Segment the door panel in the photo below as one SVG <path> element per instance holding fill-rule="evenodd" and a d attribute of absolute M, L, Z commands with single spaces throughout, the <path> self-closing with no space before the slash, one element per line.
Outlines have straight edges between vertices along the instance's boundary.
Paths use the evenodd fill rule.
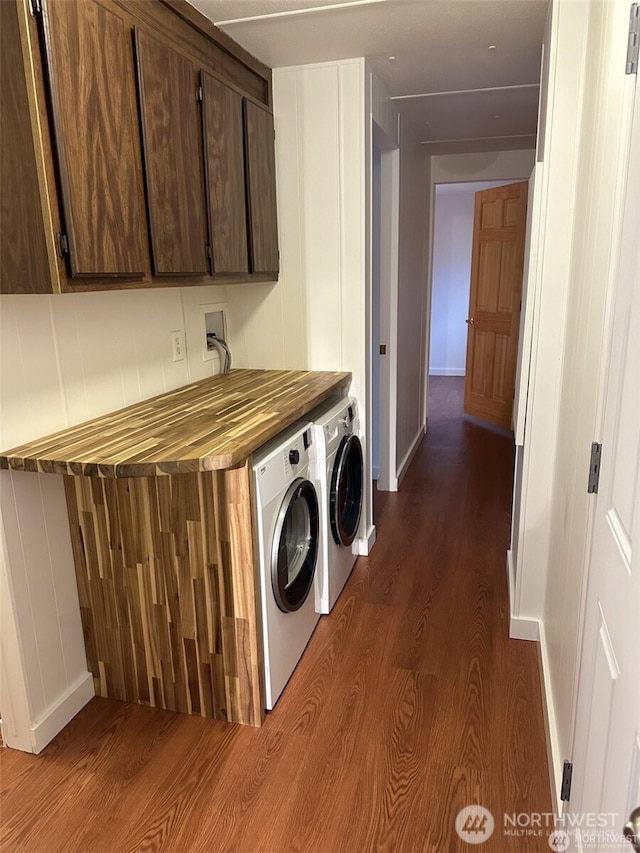
<path fill-rule="evenodd" d="M 145 173 L 152 253 L 153 270 L 156 275 L 203 275 L 208 273 L 206 213 L 205 205 L 200 108 L 196 100 L 197 74 L 192 62 L 143 31 L 136 29 L 139 100 L 142 122 Z"/>
<path fill-rule="evenodd" d="M 476 192 L 473 241 L 465 390 L 465 412 L 506 428 L 511 428 L 517 354 L 525 238 L 528 181 Z"/>
<path fill-rule="evenodd" d="M 640 805 L 640 618 L 640 567 L 638 557 L 640 534 L 640 334 L 640 248 L 637 235 L 640 231 L 640 162 L 635 154 L 640 150 L 640 87 L 635 83 L 635 101 L 620 250 L 616 274 L 612 284 L 614 294 L 610 360 L 605 392 L 601 471 L 589 564 L 589 570 L 574 747 L 575 799 L 572 794 L 571 810 L 611 814 L 615 822 L 611 829 L 620 834 L 632 810 Z M 619 849 L 633 849 L 621 839 Z"/>
<path fill-rule="evenodd" d="M 130 32 L 122 20 L 91 0 L 61 2 L 43 3 L 43 24 L 54 133 L 59 170 L 63 210 L 69 246 L 70 271 L 72 276 L 142 276 L 146 268 L 143 232 L 144 215 L 139 182 L 139 154 L 135 113 L 134 73 L 131 52 Z"/>
<path fill-rule="evenodd" d="M 218 273 L 247 272 L 249 268 L 244 153 L 242 96 L 208 74 L 202 72 L 203 100 L 203 117 L 209 222 L 213 272 Z"/>
<path fill-rule="evenodd" d="M 273 116 L 265 110 L 252 102 L 245 100 L 245 135 L 250 237 L 251 271 L 258 273 L 277 273 L 279 268 L 275 167 Z"/>

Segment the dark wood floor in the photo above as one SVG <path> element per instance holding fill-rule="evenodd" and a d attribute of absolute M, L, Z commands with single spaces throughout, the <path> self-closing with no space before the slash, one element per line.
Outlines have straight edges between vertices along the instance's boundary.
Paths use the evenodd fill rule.
<path fill-rule="evenodd" d="M 461 380 L 433 378 L 428 433 L 399 491 L 378 503 L 378 541 L 369 558 L 361 558 L 332 614 L 322 619 L 286 691 L 261 731 L 95 698 L 39 757 L 2 749 L 1 768 L 2 850 L 44 853 L 155 851 L 267 853 L 388 851 L 394 853 L 469 851 L 548 851 L 547 838 L 508 838 L 503 835 L 503 813 L 551 811 L 536 645 L 509 639 L 505 557 L 508 540 L 513 448 L 508 434 L 461 416 Z M 454 832 L 457 811 L 471 803 L 483 804 L 496 816 L 495 834 L 480 847 L 467 846 Z"/>

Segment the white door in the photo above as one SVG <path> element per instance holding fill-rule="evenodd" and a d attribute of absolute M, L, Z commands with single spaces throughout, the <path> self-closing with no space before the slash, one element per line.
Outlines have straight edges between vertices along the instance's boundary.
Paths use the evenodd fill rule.
<path fill-rule="evenodd" d="M 574 835 L 577 850 L 610 850 L 632 852 L 633 847 L 621 834 L 631 811 L 640 805 L 640 363 L 640 88 L 631 77 L 629 87 L 635 86 L 633 124 L 620 253 L 614 284 L 612 341 L 605 395 L 601 469 L 590 561 L 573 761 L 573 787 L 568 810 L 582 829 Z"/>

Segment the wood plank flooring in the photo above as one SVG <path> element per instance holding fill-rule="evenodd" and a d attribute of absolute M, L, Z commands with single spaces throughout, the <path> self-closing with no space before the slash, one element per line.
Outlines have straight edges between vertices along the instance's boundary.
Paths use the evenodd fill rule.
<path fill-rule="evenodd" d="M 261 730 L 95 698 L 39 757 L 4 749 L 0 755 L 2 851 L 33 853 L 132 853 L 138 851 L 273 853 L 369 853 L 451 853 L 476 849 L 487 853 L 548 851 L 547 837 L 504 837 L 502 813 L 551 811 L 536 644 L 509 640 L 505 556 L 508 541 L 513 445 L 507 433 L 462 416 L 461 380 L 435 377 L 428 433 L 400 489 L 377 503 L 378 542 L 369 558 L 361 558 L 333 612 L 322 619 L 285 693 Z M 459 839 L 453 825 L 459 809 L 478 802 L 493 812 L 497 827 L 488 842 L 474 848 Z"/>

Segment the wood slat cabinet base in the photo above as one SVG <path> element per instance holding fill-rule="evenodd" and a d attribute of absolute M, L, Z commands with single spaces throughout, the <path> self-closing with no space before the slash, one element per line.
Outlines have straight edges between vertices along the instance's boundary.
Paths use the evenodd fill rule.
<path fill-rule="evenodd" d="M 8 188 L 0 202 L 0 293 L 45 293 L 276 280 L 278 273 L 277 229 L 270 70 L 248 56 L 183 0 L 38 0 L 4 0 L 0 5 L 0 30 L 3 86 L 0 101 L 0 159 L 2 186 Z M 262 122 L 245 121 L 238 131 L 236 115 L 227 116 L 212 97 L 204 127 L 201 78 L 205 78 L 250 111 L 257 110 Z M 233 175 L 233 183 L 217 186 L 216 175 Z M 236 242 L 232 259 L 226 244 L 229 233 Z"/>
<path fill-rule="evenodd" d="M 86 651 L 98 695 L 238 723 L 260 726 L 264 718 L 262 649 L 259 609 L 259 585 L 252 527 L 252 480 L 249 460 L 242 467 L 220 471 L 165 476 L 116 479 L 64 476 L 65 486 Z"/>

